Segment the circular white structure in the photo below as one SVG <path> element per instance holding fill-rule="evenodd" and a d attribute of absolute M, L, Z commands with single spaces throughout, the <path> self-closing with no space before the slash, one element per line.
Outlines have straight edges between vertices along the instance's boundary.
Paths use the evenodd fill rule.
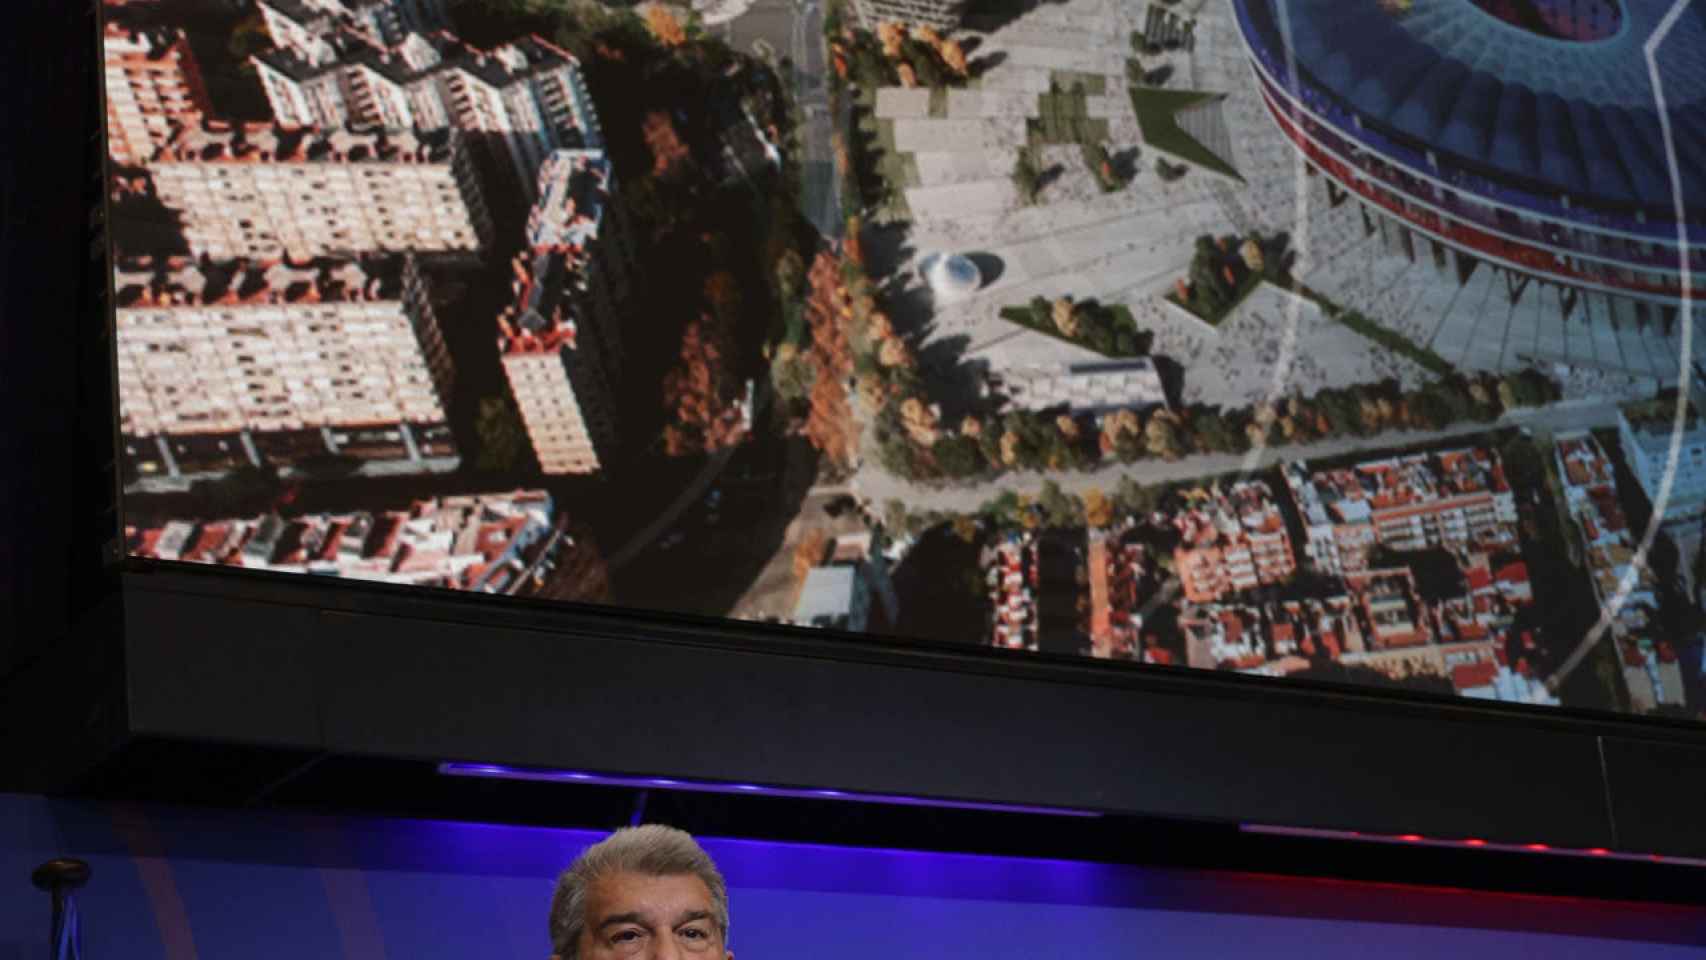
<path fill-rule="evenodd" d="M 963 298 L 976 292 L 982 284 L 981 272 L 973 261 L 961 254 L 938 253 L 929 254 L 921 262 L 919 268 L 920 275 L 931 291 L 934 297 L 941 301 L 950 301 Z"/>

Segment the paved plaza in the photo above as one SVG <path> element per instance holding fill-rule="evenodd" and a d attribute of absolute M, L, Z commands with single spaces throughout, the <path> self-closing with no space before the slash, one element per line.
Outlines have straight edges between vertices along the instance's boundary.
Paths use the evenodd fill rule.
<path fill-rule="evenodd" d="M 1175 15 L 1197 19 L 1193 49 L 1140 56 L 1144 70 L 1171 67 L 1167 89 L 1226 93 L 1218 108 L 1231 143 L 1223 150 L 1244 183 L 1197 168 L 1170 184 L 1155 173 L 1154 158 L 1176 159 L 1145 143 L 1125 89 L 1130 33 L 1146 24 L 1148 4 L 1098 0 L 1042 4 L 990 33 L 970 32 L 978 40 L 972 59 L 991 63 L 970 89 L 950 91 L 942 115 L 931 116 L 930 92 L 895 88 L 878 92 L 876 115 L 892 124 L 895 145 L 915 161 L 919 183 L 905 191 L 913 219 L 907 245 L 913 260 L 941 249 L 977 255 L 994 269 L 977 295 L 939 308 L 926 319 L 929 340 L 951 340 L 965 357 L 993 369 L 1090 360 L 1090 352 L 1003 321 L 998 310 L 1042 295 L 1127 304 L 1141 326 L 1155 333 L 1154 351 L 1185 368 L 1185 401 L 1241 405 L 1266 395 L 1396 377 L 1414 383 L 1422 371 L 1277 291 L 1256 293 L 1215 331 L 1160 300 L 1188 270 L 1194 239 L 1201 234 L 1287 233 L 1296 256 L 1293 274 L 1315 291 L 1404 334 L 1463 369 L 1499 371 L 1560 363 L 1569 394 L 1609 396 L 1652 389 L 1654 379 L 1676 380 L 1679 339 L 1624 316 L 1614 327 L 1603 300 L 1586 300 L 1564 322 L 1557 288 L 1530 283 L 1512 300 L 1504 276 L 1483 264 L 1460 286 L 1452 269 L 1438 269 L 1421 240 L 1413 263 L 1388 236 L 1369 228 L 1355 199 L 1330 200 L 1324 177 L 1311 176 L 1260 102 L 1229 6 L 1218 0 L 1168 6 Z M 1102 77 L 1107 95 L 1087 97 L 1087 113 L 1108 121 L 1110 153 L 1138 150 L 1135 182 L 1115 194 L 1102 194 L 1073 145 L 1042 148 L 1043 168 L 1051 171 L 1038 203 L 1023 205 L 1009 177 L 1039 100 L 1059 71 Z"/>
<path fill-rule="evenodd" d="M 1196 355 L 1185 381 L 1184 402 L 1241 407 L 1295 393 L 1312 394 L 1325 387 L 1393 378 L 1412 388 L 1427 379 L 1421 367 L 1347 331 L 1341 324 L 1323 315 L 1318 305 L 1265 284 L 1250 295 L 1220 326 L 1217 337 Z"/>

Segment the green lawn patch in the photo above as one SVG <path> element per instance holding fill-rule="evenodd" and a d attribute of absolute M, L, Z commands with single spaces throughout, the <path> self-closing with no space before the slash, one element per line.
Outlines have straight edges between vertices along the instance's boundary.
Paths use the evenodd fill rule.
<path fill-rule="evenodd" d="M 1168 292 L 1164 297 L 1169 301 L 1185 309 L 1204 322 L 1215 328 L 1261 285 L 1264 278 L 1259 274 L 1252 273 L 1242 279 L 1234 289 L 1233 297 L 1220 309 L 1207 309 L 1195 301 L 1184 301 L 1174 292 Z"/>
<path fill-rule="evenodd" d="M 910 220 L 910 211 L 905 198 L 905 189 L 920 183 L 915 162 L 911 156 L 900 152 L 896 147 L 892 121 L 875 116 L 875 91 L 865 88 L 858 88 L 855 99 L 856 130 L 850 140 L 853 164 L 861 170 L 859 181 L 868 183 L 867 173 L 883 182 L 880 193 L 867 193 L 864 200 L 874 203 L 886 219 Z"/>
<path fill-rule="evenodd" d="M 1228 234 L 1217 238 L 1209 235 L 1196 237 L 1193 256 L 1187 273 L 1166 296 L 1168 300 L 1184 308 L 1211 326 L 1217 326 L 1229 315 L 1266 279 L 1285 279 L 1285 236 L 1265 237 L 1255 234 L 1245 237 Z"/>
<path fill-rule="evenodd" d="M 1410 359 L 1430 372 L 1442 376 L 1454 373 L 1454 366 L 1433 351 L 1355 311 L 1342 311 L 1332 316 L 1340 323 L 1391 352 Z"/>
<path fill-rule="evenodd" d="M 890 184 L 898 190 L 919 186 L 921 182 L 917 171 L 916 162 L 912 155 L 901 151 L 897 148 L 894 136 L 892 120 L 881 119 L 877 120 L 878 170 Z"/>
<path fill-rule="evenodd" d="M 928 115 L 933 118 L 945 118 L 948 114 L 948 90 L 944 87 L 931 88 L 929 96 Z"/>
<path fill-rule="evenodd" d="M 1081 86 L 1087 96 L 1106 96 L 1106 78 L 1103 74 L 1064 70 L 1051 71 L 1051 86 L 1064 90 L 1070 90 L 1075 86 Z"/>
<path fill-rule="evenodd" d="M 1128 90 L 1145 143 L 1188 162 L 1244 182 L 1237 171 L 1179 126 L 1176 117 L 1178 112 L 1195 104 L 1222 98 L 1224 94 L 1196 91 L 1174 90 L 1146 87 L 1133 87 Z"/>
<path fill-rule="evenodd" d="M 1052 80 L 1050 90 L 1039 96 L 1040 113 L 1038 117 L 1027 121 L 1027 132 L 1032 142 L 1043 144 L 1091 143 L 1106 141 L 1109 136 L 1109 124 L 1106 118 L 1089 117 L 1087 109 L 1087 88 L 1082 84 L 1063 85 Z"/>
<path fill-rule="evenodd" d="M 1409 359 L 1433 374 L 1445 376 L 1455 372 L 1454 366 L 1434 351 L 1354 310 L 1346 310 L 1320 293 L 1300 284 L 1290 287 L 1294 292 L 1316 304 L 1325 315 L 1391 352 Z"/>
<path fill-rule="evenodd" d="M 1053 303 L 1038 296 L 1027 305 L 1003 307 L 998 313 L 1002 319 L 1063 341 L 1077 345 L 1111 358 L 1147 357 L 1153 342 L 1153 333 L 1138 327 L 1129 309 L 1121 304 L 1104 305 L 1090 299 L 1074 304 L 1073 321 L 1077 328 L 1076 336 L 1068 336 L 1052 320 Z"/>

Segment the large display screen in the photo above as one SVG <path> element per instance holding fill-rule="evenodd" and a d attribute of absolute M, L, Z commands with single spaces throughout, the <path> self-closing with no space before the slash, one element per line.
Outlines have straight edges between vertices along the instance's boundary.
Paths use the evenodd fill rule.
<path fill-rule="evenodd" d="M 1706 10 L 1684 0 L 698 0 L 688 4 L 537 0 L 105 0 L 104 52 L 115 339 L 128 553 L 134 557 L 792 624 L 1031 655 L 1319 680 L 1637 715 L 1706 718 L 1700 599 L 1706 590 L 1706 367 L 1696 361 L 1691 311 L 1706 253 Z"/>

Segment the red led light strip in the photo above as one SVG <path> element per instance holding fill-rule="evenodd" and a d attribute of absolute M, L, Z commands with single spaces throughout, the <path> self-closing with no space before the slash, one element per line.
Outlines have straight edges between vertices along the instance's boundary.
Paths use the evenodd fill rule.
<path fill-rule="evenodd" d="M 1239 827 L 1242 833 L 1343 840 L 1402 845 L 1473 849 L 1612 860 L 1624 860 L 1698 867 L 1706 867 L 1706 859 L 1614 851 L 1601 847 L 1580 849 L 1556 847 L 1543 843 L 1499 843 L 1477 838 L 1448 839 L 1423 837 L 1417 834 L 1384 835 L 1350 831 L 1244 824 Z"/>

